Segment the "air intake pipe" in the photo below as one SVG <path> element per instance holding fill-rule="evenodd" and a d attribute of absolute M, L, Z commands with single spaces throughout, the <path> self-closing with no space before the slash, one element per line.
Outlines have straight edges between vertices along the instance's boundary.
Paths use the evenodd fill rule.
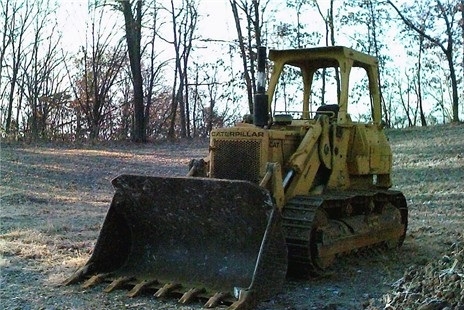
<path fill-rule="evenodd" d="M 266 47 L 260 46 L 258 49 L 257 60 L 258 64 L 257 83 L 256 92 L 254 96 L 253 113 L 253 122 L 256 126 L 263 127 L 267 126 L 269 121 L 268 100 L 268 96 L 265 91 L 265 85 L 266 77 L 265 73 L 266 51 Z"/>

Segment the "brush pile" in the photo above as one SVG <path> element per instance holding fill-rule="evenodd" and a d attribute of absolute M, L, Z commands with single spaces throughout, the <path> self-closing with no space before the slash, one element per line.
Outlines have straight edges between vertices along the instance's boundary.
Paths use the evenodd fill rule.
<path fill-rule="evenodd" d="M 394 292 L 383 296 L 384 310 L 410 309 L 427 310 L 464 310 L 464 246 L 455 242 L 451 247 L 448 254 L 443 256 L 442 258 L 425 266 L 412 266 L 405 272 L 404 276 L 393 284 Z M 368 309 L 380 309 L 375 307 Z"/>

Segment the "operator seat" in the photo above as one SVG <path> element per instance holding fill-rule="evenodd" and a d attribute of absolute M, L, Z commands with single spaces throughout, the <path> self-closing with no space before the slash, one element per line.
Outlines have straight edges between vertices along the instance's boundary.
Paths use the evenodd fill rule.
<path fill-rule="evenodd" d="M 339 117 L 338 116 L 339 109 L 339 105 L 337 104 L 329 104 L 325 105 L 322 105 L 317 108 L 316 114 L 316 118 L 321 115 L 329 115 L 329 117 L 330 119 Z"/>

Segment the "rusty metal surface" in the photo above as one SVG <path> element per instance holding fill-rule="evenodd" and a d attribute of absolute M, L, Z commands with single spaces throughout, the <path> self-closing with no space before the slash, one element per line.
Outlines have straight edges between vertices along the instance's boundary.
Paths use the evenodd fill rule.
<path fill-rule="evenodd" d="M 288 273 L 292 276 L 305 278 L 313 274 L 320 274 L 333 263 L 336 256 L 366 247 L 385 245 L 390 248 L 400 246 L 404 240 L 407 228 L 407 207 L 405 198 L 401 192 L 384 190 L 386 191 L 337 191 L 329 192 L 319 196 L 298 196 L 288 202 L 283 209 L 283 227 L 288 247 L 289 259 Z"/>
<path fill-rule="evenodd" d="M 237 309 L 280 292 L 285 279 L 287 260 L 285 241 L 281 228 L 280 215 L 276 210 L 267 191 L 249 182 L 198 178 L 174 178 L 122 175 L 112 181 L 116 192 L 97 241 L 93 254 L 85 266 L 69 279 L 68 283 L 76 282 L 96 274 L 110 274 L 112 281 L 127 279 L 142 283 L 160 283 L 162 290 L 158 295 L 163 295 L 174 289 L 189 297 L 192 288 L 196 288 L 195 293 L 212 296 L 219 292 L 239 300 Z M 241 300 L 239 295 L 247 296 L 247 300 Z"/>

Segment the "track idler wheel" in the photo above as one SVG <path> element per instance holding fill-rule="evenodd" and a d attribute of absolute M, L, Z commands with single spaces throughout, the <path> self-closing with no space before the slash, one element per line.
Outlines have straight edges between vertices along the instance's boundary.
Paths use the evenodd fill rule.
<path fill-rule="evenodd" d="M 313 228 L 311 235 L 310 247 L 313 266 L 320 270 L 325 270 L 331 266 L 334 262 L 338 253 L 339 253 L 335 247 L 329 248 L 335 244 L 339 241 L 349 237 L 352 233 L 349 227 L 341 221 L 333 220 L 329 220 L 327 213 L 322 210 L 318 210 Z"/>
<path fill-rule="evenodd" d="M 401 211 L 390 202 L 385 202 L 377 211 L 366 215 L 357 215 L 344 217 L 337 219 L 329 219 L 327 213 L 320 210 L 318 211 L 311 235 L 310 247 L 311 251 L 311 257 L 314 267 L 324 270 L 331 266 L 337 255 L 349 253 L 360 249 L 384 244 L 390 249 L 399 247 L 404 239 L 405 225 L 403 222 Z"/>

